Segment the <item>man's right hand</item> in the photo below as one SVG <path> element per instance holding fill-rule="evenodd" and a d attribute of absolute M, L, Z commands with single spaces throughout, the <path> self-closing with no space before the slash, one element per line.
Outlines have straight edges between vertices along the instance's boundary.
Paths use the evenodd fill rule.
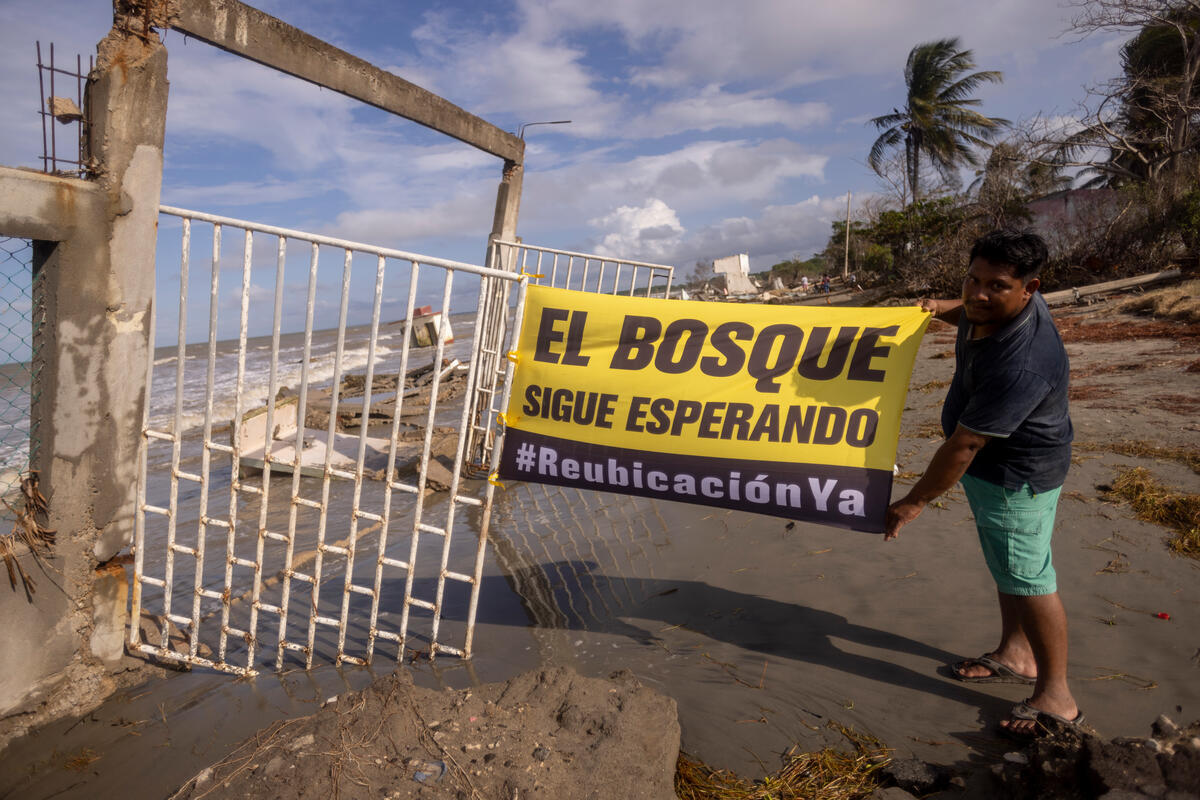
<path fill-rule="evenodd" d="M 937 319 L 952 324 L 957 324 L 962 308 L 962 300 L 954 299 L 943 299 L 925 298 L 918 301 L 917 306 L 923 310 L 930 313 Z"/>

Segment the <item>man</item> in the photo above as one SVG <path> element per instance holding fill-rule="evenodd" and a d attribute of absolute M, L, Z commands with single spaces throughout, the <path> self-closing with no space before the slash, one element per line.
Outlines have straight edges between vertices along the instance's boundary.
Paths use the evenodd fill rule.
<path fill-rule="evenodd" d="M 985 559 L 997 584 L 1002 627 L 999 645 L 994 651 L 952 666 L 956 678 L 970 683 L 1009 682 L 1033 684 L 1033 695 L 1013 709 L 1011 718 L 1001 723 L 1003 732 L 1022 737 L 1036 736 L 1047 717 L 1072 725 L 1084 721 L 1066 682 L 1067 627 L 1051 559 L 1050 542 L 1058 498 L 1069 467 L 1073 431 L 1068 413 L 1068 359 L 1041 294 L 1038 274 L 1048 255 L 1043 241 L 1034 234 L 997 230 L 978 239 L 972 249 L 961 300 L 924 300 L 920 307 L 958 327 L 955 374 L 942 409 L 942 427 L 947 438 L 934 455 L 924 475 L 905 496 L 888 508 L 885 540 L 896 539 L 900 528 L 916 519 L 927 504 L 961 480 L 975 519 Z"/>

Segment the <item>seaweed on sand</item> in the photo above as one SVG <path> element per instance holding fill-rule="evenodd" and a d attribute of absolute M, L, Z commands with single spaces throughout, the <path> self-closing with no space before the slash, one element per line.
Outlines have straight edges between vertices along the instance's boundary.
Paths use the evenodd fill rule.
<path fill-rule="evenodd" d="M 1200 322 L 1200 280 L 1194 280 L 1157 291 L 1147 292 L 1125 300 L 1116 307 L 1119 312 L 1146 312 L 1155 317 L 1190 323 Z"/>
<path fill-rule="evenodd" d="M 1122 441 L 1103 443 L 1081 442 L 1077 441 L 1073 445 L 1074 449 L 1085 452 L 1107 451 L 1115 454 L 1136 457 L 1176 461 L 1187 466 L 1194 472 L 1200 475 L 1200 448 L 1184 446 L 1162 446 L 1134 440 L 1122 440 Z"/>
<path fill-rule="evenodd" d="M 1109 494 L 1129 502 L 1134 511 L 1140 519 L 1173 529 L 1175 534 L 1169 543 L 1170 549 L 1177 554 L 1200 559 L 1200 494 L 1188 494 L 1173 491 L 1155 480 L 1145 468 L 1138 467 L 1122 471 L 1114 481 Z"/>
<path fill-rule="evenodd" d="M 829 726 L 839 731 L 854 745 L 854 752 L 850 753 L 830 747 L 811 753 L 799 752 L 794 746 L 784 757 L 780 770 L 757 781 L 740 778 L 732 771 L 715 769 L 681 752 L 677 764 L 674 789 L 680 800 L 825 800 L 856 800 L 867 797 L 881 785 L 878 771 L 890 762 L 889 751 L 876 738 L 830 722 Z"/>

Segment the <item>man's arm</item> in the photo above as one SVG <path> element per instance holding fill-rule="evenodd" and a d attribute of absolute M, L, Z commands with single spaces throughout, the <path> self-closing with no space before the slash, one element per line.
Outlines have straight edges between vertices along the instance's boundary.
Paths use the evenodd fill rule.
<path fill-rule="evenodd" d="M 988 442 L 988 437 L 971 431 L 959 425 L 951 436 L 937 450 L 924 474 L 905 497 L 889 506 L 886 517 L 885 540 L 895 539 L 901 527 L 917 518 L 928 503 L 948 490 L 960 479 L 977 453 Z"/>
<path fill-rule="evenodd" d="M 919 305 L 922 309 L 930 312 L 938 319 L 953 325 L 957 325 L 962 309 L 962 299 L 930 299 L 926 298 L 920 301 Z"/>

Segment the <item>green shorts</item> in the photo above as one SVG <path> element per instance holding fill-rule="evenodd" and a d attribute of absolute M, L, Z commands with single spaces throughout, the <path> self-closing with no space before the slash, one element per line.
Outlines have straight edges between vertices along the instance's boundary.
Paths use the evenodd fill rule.
<path fill-rule="evenodd" d="M 1036 495 L 1027 484 L 1015 491 L 965 474 L 961 481 L 974 516 L 985 560 L 1001 593 L 1022 596 L 1047 595 L 1057 591 L 1056 578 L 1051 556 L 1051 539 L 1061 487 Z"/>

